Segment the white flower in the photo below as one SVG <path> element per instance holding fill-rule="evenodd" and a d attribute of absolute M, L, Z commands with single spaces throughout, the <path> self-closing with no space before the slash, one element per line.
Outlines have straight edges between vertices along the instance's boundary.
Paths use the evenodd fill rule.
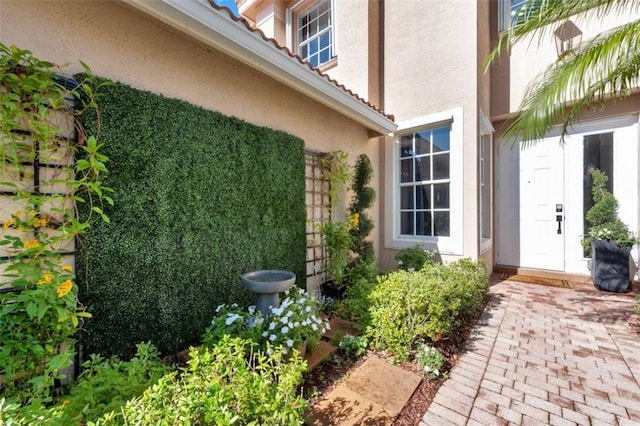
<path fill-rule="evenodd" d="M 286 325 L 290 328 L 294 328 L 294 324 L 291 322 L 290 322 Z"/>
<path fill-rule="evenodd" d="M 271 313 L 277 316 L 280 316 L 282 314 L 283 310 L 283 308 L 273 308 L 271 311 Z"/>
<path fill-rule="evenodd" d="M 411 273 L 415 272 L 415 268 L 411 267 L 410 267 L 406 270 Z"/>
<path fill-rule="evenodd" d="M 297 320 L 294 324 L 294 328 L 295 326 L 296 328 L 300 326 L 300 322 L 298 321 Z"/>
<path fill-rule="evenodd" d="M 399 266 L 403 265 L 403 264 L 402 260 L 398 260 L 398 264 Z"/>
<path fill-rule="evenodd" d="M 313 331 L 317 331 L 318 329 L 318 328 L 317 324 L 313 323 L 312 325 L 311 323 L 311 326 L 313 330 Z"/>
<path fill-rule="evenodd" d="M 288 333 L 289 329 L 287 326 L 283 327 L 281 330 L 282 334 L 284 334 Z"/>
<path fill-rule="evenodd" d="M 221 309 L 222 310 L 226 305 L 227 304 L 221 304 L 217 306 L 215 310 L 216 313 L 219 313 Z"/>
<path fill-rule="evenodd" d="M 271 334 L 269 337 L 269 340 L 273 342 L 274 341 L 276 340 L 276 336 L 275 334 Z"/>
<path fill-rule="evenodd" d="M 238 304 L 236 303 L 234 303 L 230 306 L 235 309 L 236 308 L 238 308 Z"/>
<path fill-rule="evenodd" d="M 325 326 L 327 330 L 331 330 L 330 324 L 328 323 L 329 322 L 325 323 Z"/>
<path fill-rule="evenodd" d="M 293 313 L 292 311 L 288 311 L 286 315 L 286 317 L 290 317 L 294 314 Z"/>
<path fill-rule="evenodd" d="M 231 314 L 231 312 L 228 316 L 227 320 L 225 322 L 226 325 L 230 325 L 231 324 L 240 317 L 238 314 Z"/>
<path fill-rule="evenodd" d="M 306 306 L 305 311 L 305 312 L 309 313 L 311 311 L 311 307 L 310 306 Z"/>
<path fill-rule="evenodd" d="M 436 376 L 439 376 L 439 371 L 440 370 L 436 369 L 435 368 L 434 373 Z"/>
<path fill-rule="evenodd" d="M 265 330 L 262 334 L 262 336 L 266 338 L 267 337 L 269 333 L 266 331 Z"/>
<path fill-rule="evenodd" d="M 429 366 L 425 366 L 424 368 L 425 372 L 429 373 L 431 371 Z"/>
<path fill-rule="evenodd" d="M 289 339 L 288 339 L 286 343 L 288 347 L 292 347 L 293 345 L 293 340 Z"/>
<path fill-rule="evenodd" d="M 252 316 L 255 312 L 256 306 L 254 305 L 248 307 L 248 311 Z"/>
<path fill-rule="evenodd" d="M 281 318 L 280 321 L 283 325 L 284 324 L 288 323 L 288 318 L 285 316 Z"/>
<path fill-rule="evenodd" d="M 274 322 L 271 322 L 269 325 L 269 330 L 274 330 L 276 325 Z"/>

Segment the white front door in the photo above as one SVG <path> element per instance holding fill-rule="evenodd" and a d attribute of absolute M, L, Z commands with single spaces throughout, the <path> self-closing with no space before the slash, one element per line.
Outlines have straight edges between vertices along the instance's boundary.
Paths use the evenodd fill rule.
<path fill-rule="evenodd" d="M 564 218 L 564 148 L 558 137 L 546 139 L 531 147 L 520 149 L 520 172 L 519 187 L 520 201 L 519 205 L 520 217 L 520 253 L 521 257 L 520 266 L 530 268 L 563 271 L 565 263 L 564 253 L 565 245 Z"/>
<path fill-rule="evenodd" d="M 637 232 L 638 211 L 638 116 L 628 116 L 609 120 L 596 121 L 574 126 L 575 132 L 566 139 L 564 145 L 559 143 L 559 137 L 553 134 L 539 143 L 528 148 L 499 145 L 497 161 L 498 172 L 497 187 L 497 264 L 582 274 L 589 274 L 588 261 L 580 244 L 585 228 L 584 219 L 590 197 L 588 169 L 597 163 L 596 167 L 608 169 L 612 177 L 612 189 L 620 205 L 620 218 Z"/>

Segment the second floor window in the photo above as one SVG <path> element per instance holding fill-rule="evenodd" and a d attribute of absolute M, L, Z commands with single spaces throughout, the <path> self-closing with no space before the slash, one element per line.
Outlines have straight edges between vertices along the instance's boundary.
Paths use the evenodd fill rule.
<path fill-rule="evenodd" d="M 296 36 L 298 51 L 298 55 L 304 60 L 309 62 L 315 67 L 320 66 L 330 61 L 334 58 L 334 31 L 331 7 L 331 0 L 321 0 L 308 8 L 301 11 L 297 16 L 297 32 Z"/>

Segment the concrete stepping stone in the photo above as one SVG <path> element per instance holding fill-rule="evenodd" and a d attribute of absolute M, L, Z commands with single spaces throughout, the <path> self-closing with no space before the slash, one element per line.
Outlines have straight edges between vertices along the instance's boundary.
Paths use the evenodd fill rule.
<path fill-rule="evenodd" d="M 307 414 L 307 425 L 390 425 L 401 411 L 421 381 L 422 377 L 392 365 L 378 358 L 373 357 L 368 359 L 348 378 L 331 392 L 326 399 L 315 404 Z"/>
<path fill-rule="evenodd" d="M 307 362 L 308 370 L 312 370 L 316 367 L 337 350 L 337 347 L 327 342 L 321 340 L 319 345 L 314 351 L 310 353 L 307 351 L 304 358 Z"/>

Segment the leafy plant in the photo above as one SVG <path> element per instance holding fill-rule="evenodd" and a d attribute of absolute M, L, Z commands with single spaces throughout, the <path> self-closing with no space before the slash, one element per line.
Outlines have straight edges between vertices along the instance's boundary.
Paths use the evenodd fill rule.
<path fill-rule="evenodd" d="M 368 346 L 368 341 L 366 335 L 355 336 L 347 334 L 340 339 L 339 347 L 346 357 L 351 359 L 356 358 L 365 354 L 367 350 Z"/>
<path fill-rule="evenodd" d="M 107 414 L 95 425 L 122 424 L 151 424 L 174 425 L 181 424 L 206 425 L 219 424 L 292 425 L 305 423 L 303 417 L 307 404 L 298 392 L 298 386 L 302 381 L 306 363 L 298 356 L 285 353 L 282 348 L 273 348 L 273 353 L 268 356 L 259 351 L 255 352 L 255 342 L 224 336 L 215 346 L 191 349 L 189 365 L 180 373 L 171 373 L 162 377 L 158 383 L 147 390 L 142 397 L 131 400 L 120 413 Z M 247 353 L 252 355 L 247 360 Z"/>
<path fill-rule="evenodd" d="M 336 312 L 342 318 L 354 321 L 364 329 L 371 322 L 370 313 L 371 302 L 369 298 L 370 294 L 376 286 L 377 282 L 375 278 L 362 278 L 353 281 L 346 291 L 344 296 L 340 301 L 336 302 Z"/>
<path fill-rule="evenodd" d="M 63 413 L 61 417 L 65 424 L 78 424 L 97 419 L 107 412 L 112 411 L 118 411 L 131 398 L 141 396 L 143 392 L 171 370 L 168 365 L 159 361 L 157 347 L 148 342 L 138 344 L 136 355 L 130 361 L 122 361 L 116 357 L 106 359 L 96 354 L 92 354 L 89 360 L 83 363 L 83 371 L 76 381 L 71 383 L 69 394 L 59 398 L 58 405 Z"/>
<path fill-rule="evenodd" d="M 357 215 L 352 215 L 345 221 L 329 221 L 319 227 L 327 247 L 328 256 L 326 270 L 330 277 L 334 279 L 338 285 L 343 283 L 347 272 L 347 267 L 350 261 L 350 253 L 353 241 L 351 233 L 352 228 L 358 226 L 359 218 Z"/>
<path fill-rule="evenodd" d="M 616 242 L 620 247 L 631 246 L 637 243 L 637 239 L 633 233 L 629 230 L 628 226 L 621 221 L 618 216 L 618 203 L 614 195 L 607 190 L 606 185 L 608 178 L 604 172 L 598 169 L 591 170 L 592 182 L 592 191 L 593 205 L 586 214 L 586 218 L 590 225 L 587 235 L 583 238 L 582 243 L 587 252 L 590 252 L 591 246 L 591 241 L 595 239 L 604 240 L 608 240 Z"/>
<path fill-rule="evenodd" d="M 422 370 L 424 375 L 430 380 L 440 377 L 443 372 L 444 358 L 440 352 L 434 347 L 425 344 L 421 344 L 418 349 L 416 358 L 418 365 Z"/>
<path fill-rule="evenodd" d="M 427 337 L 435 341 L 447 335 L 466 318 L 480 311 L 483 307 L 488 284 L 488 278 L 482 261 L 475 262 L 468 259 L 462 259 L 447 265 L 437 264 L 427 264 L 420 270 L 413 272 L 399 270 L 379 279 L 377 284 L 369 296 L 371 322 L 366 332 L 373 347 L 380 350 L 389 350 L 403 360 L 408 359 L 410 351 L 422 339 Z"/>
<path fill-rule="evenodd" d="M 8 290 L 0 293 L 0 371 L 4 372 L 0 385 L 0 394 L 16 399 L 22 405 L 50 401 L 54 380 L 63 377 L 60 371 L 71 364 L 74 348 L 72 338 L 84 318 L 91 317 L 77 301 L 74 269 L 61 254 L 98 219 L 108 223 L 110 219 L 103 213 L 104 205 L 114 204 L 108 194 L 112 190 L 103 184 L 108 158 L 101 153 L 102 145 L 94 136 L 88 136 L 76 123 L 70 100 L 79 100 L 76 117 L 88 110 L 95 111 L 94 78 L 85 64 L 86 78 L 81 82 L 68 81 L 57 77 L 58 66 L 34 57 L 30 51 L 0 44 L 0 163 L 1 189 L 15 193 L 10 202 L 15 208 L 9 217 L 2 218 L 0 246 L 4 246 L 7 259 L 0 261 L 3 270 L 0 280 L 0 286 Z M 88 214 L 81 217 L 76 214 L 76 204 L 85 204 Z M 74 131 L 78 133 L 77 143 L 72 141 Z M 95 127 L 99 131 L 99 119 Z"/>
<path fill-rule="evenodd" d="M 365 239 L 369 236 L 374 226 L 371 218 L 365 211 L 372 207 L 376 196 L 375 190 L 369 185 L 373 172 L 373 167 L 369 158 L 366 154 L 360 154 L 356 160 L 351 187 L 353 194 L 352 200 L 349 209 L 350 214 L 358 217 L 358 225 L 352 227 L 350 231 L 352 236 L 352 250 L 355 255 L 353 262 L 352 268 L 356 266 L 360 263 L 371 263 L 374 261 L 375 253 L 372 242 Z"/>
<path fill-rule="evenodd" d="M 406 247 L 400 250 L 396 253 L 395 258 L 397 260 L 399 269 L 407 271 L 413 271 L 420 270 L 426 264 L 433 263 L 433 258 L 436 252 L 423 249 L 419 244 L 411 247 Z"/>
<path fill-rule="evenodd" d="M 272 307 L 269 314 L 265 317 L 252 305 L 245 311 L 235 304 L 229 306 L 222 304 L 216 310 L 216 315 L 213 319 L 211 325 L 206 331 L 203 340 L 205 344 L 213 345 L 226 336 L 239 337 L 254 341 L 262 351 L 269 351 L 268 346 L 283 346 L 286 353 L 290 348 L 296 348 L 305 343 L 308 349 L 312 350 L 318 346 L 323 333 L 329 328 L 329 324 L 321 318 L 320 313 L 321 309 L 320 300 L 310 296 L 302 289 L 295 287 L 285 292 L 286 296 L 278 308 Z"/>
<path fill-rule="evenodd" d="M 351 179 L 352 171 L 348 163 L 348 154 L 340 150 L 334 150 L 321 159 L 324 172 L 323 179 L 328 182 L 328 191 L 331 208 L 335 207 L 338 203 L 340 195 L 344 189 L 345 184 Z"/>

